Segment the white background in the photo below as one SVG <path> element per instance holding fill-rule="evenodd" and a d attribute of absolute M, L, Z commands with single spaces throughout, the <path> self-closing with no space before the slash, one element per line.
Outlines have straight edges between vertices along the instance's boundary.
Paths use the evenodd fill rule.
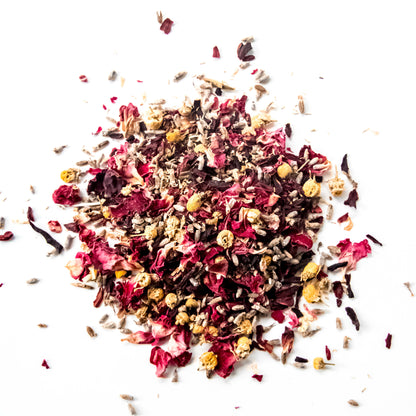
<path fill-rule="evenodd" d="M 0 95 L 1 119 L 0 214 L 16 238 L 0 244 L 0 350 L 0 416 L 94 415 L 104 416 L 128 414 L 127 404 L 118 397 L 120 393 L 133 394 L 138 415 L 198 415 L 300 414 L 325 415 L 414 414 L 414 319 L 416 298 L 412 298 L 402 282 L 415 283 L 414 164 L 415 32 L 411 2 L 359 1 L 261 1 L 251 2 L 181 2 L 175 1 L 83 2 L 21 1 L 2 4 L 0 31 L 1 40 Z M 337 309 L 332 295 L 318 324 L 323 330 L 312 339 L 295 339 L 295 348 L 286 367 L 257 351 L 227 379 L 206 379 L 204 374 L 196 371 L 198 350 L 189 366 L 179 371 L 179 383 L 156 378 L 149 360 L 150 347 L 122 344 L 119 332 L 101 329 L 97 320 L 107 311 L 91 306 L 96 293 L 74 288 L 64 266 L 78 248 L 57 257 L 45 257 L 49 249 L 43 239 L 20 222 L 28 205 L 33 207 L 38 226 L 45 228 L 48 220 L 70 221 L 71 212 L 52 205 L 51 194 L 61 183 L 59 173 L 84 157 L 81 147 L 90 148 L 102 140 L 90 134 L 100 126 L 107 127 L 103 103 L 115 114 L 120 104 L 162 98 L 182 100 L 186 94 L 192 95 L 192 75 L 204 74 L 212 78 L 223 79 L 238 88 L 234 95 L 252 94 L 253 76 L 249 73 L 256 68 L 264 69 L 272 78 L 266 86 L 270 93 L 256 104 L 259 110 L 275 102 L 277 125 L 291 122 L 294 133 L 289 145 L 296 149 L 309 142 L 338 166 L 344 153 L 349 153 L 351 173 L 359 183 L 358 210 L 348 209 L 355 224 L 349 233 L 336 224 L 329 224 L 323 232 L 324 243 L 335 244 L 344 237 L 358 242 L 369 232 L 385 243 L 382 248 L 373 245 L 373 255 L 360 262 L 351 279 L 356 298 L 344 301 L 343 308 Z M 325 344 L 332 349 L 335 366 L 319 373 L 310 367 L 301 371 L 290 365 L 296 355 L 307 357 L 324 356 Z M 255 60 L 248 69 L 232 76 L 237 67 L 236 48 L 241 38 L 252 35 Z M 169 36 L 160 31 L 156 19 L 157 9 L 175 22 Z M 348 304 L 356 310 L 362 325 L 357 334 L 342 309 Z M 298 94 L 304 95 L 307 115 L 293 114 Z M 106 80 L 113 69 L 126 79 L 124 87 Z M 189 71 L 187 78 L 176 84 L 169 82 L 177 71 Z M 262 384 L 251 378 L 255 364 L 264 378 Z M 393 334 L 392 350 L 386 350 L 384 340 L 388 332 Z M 352 338 L 350 350 L 341 349 L 344 334 Z M 84 326 L 91 325 L 99 336 L 91 340 Z M 60 156 L 53 154 L 53 146 L 69 145 Z M 211 47 L 218 45 L 222 58 L 213 60 Z M 336 316 L 343 318 L 344 330 L 335 330 Z M 334 218 L 346 213 L 347 207 L 337 205 Z M 26 280 L 33 277 L 41 279 L 39 285 L 27 286 Z M 361 403 L 359 409 L 348 406 L 349 398 Z M 77 77 L 85 73 L 90 83 L 82 84 Z M 277 326 L 273 335 L 280 336 L 284 326 Z M 48 360 L 50 370 L 41 367 L 42 359 Z M 46 329 L 36 327 L 41 321 L 49 325 Z M 28 186 L 33 185 L 37 193 L 31 194 Z M 108 98 L 118 96 L 115 106 Z"/>

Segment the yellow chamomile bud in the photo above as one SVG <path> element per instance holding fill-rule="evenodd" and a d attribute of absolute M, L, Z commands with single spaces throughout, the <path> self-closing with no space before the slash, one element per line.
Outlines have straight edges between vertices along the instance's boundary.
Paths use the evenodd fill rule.
<path fill-rule="evenodd" d="M 330 191 L 333 196 L 339 196 L 343 193 L 344 187 L 344 181 L 337 176 L 328 181 L 328 186 Z"/>
<path fill-rule="evenodd" d="M 261 260 L 259 265 L 260 269 L 262 272 L 266 271 L 270 264 L 271 264 L 272 258 L 272 257 L 268 255 L 264 255 Z"/>
<path fill-rule="evenodd" d="M 309 262 L 305 267 L 301 274 L 301 279 L 302 281 L 306 281 L 316 277 L 318 274 L 320 270 L 320 266 L 313 262 Z"/>
<path fill-rule="evenodd" d="M 304 286 L 302 294 L 305 299 L 308 303 L 312 303 L 317 302 L 320 300 L 320 292 L 319 288 L 314 282 L 310 282 Z"/>
<path fill-rule="evenodd" d="M 315 197 L 319 196 L 321 189 L 321 185 L 311 178 L 304 183 L 303 188 L 302 188 L 305 195 L 305 196 L 310 197 Z"/>
<path fill-rule="evenodd" d="M 254 223 L 258 222 L 261 216 L 261 212 L 257 209 L 249 209 L 247 212 L 247 219 L 250 223 Z"/>
<path fill-rule="evenodd" d="M 292 169 L 290 165 L 287 163 L 285 162 L 278 166 L 277 171 L 278 176 L 283 179 L 284 178 L 285 178 L 292 173 Z"/>
<path fill-rule="evenodd" d="M 173 293 L 168 293 L 165 298 L 165 302 L 167 306 L 171 309 L 172 309 L 177 305 L 178 301 L 177 295 Z"/>
<path fill-rule="evenodd" d="M 214 370 L 218 364 L 217 355 L 210 351 L 203 353 L 200 357 L 200 364 L 202 369 L 210 370 Z"/>
<path fill-rule="evenodd" d="M 118 279 L 126 275 L 127 272 L 123 270 L 118 270 L 120 271 L 115 271 L 115 275 L 116 279 Z"/>
<path fill-rule="evenodd" d="M 198 194 L 193 194 L 189 199 L 187 203 L 186 207 L 189 212 L 194 212 L 198 210 L 202 205 L 202 199 L 200 195 Z"/>
<path fill-rule="evenodd" d="M 251 341 L 252 340 L 247 337 L 243 336 L 238 339 L 237 344 L 235 350 L 237 354 L 240 358 L 245 358 L 249 355 L 251 346 Z"/>
<path fill-rule="evenodd" d="M 242 321 L 238 327 L 238 329 L 239 333 L 248 335 L 252 333 L 253 331 L 252 325 L 250 320 L 246 319 Z"/>
<path fill-rule="evenodd" d="M 156 302 L 158 302 L 164 298 L 164 293 L 163 289 L 159 288 L 150 288 L 148 291 L 148 299 L 153 300 Z"/>
<path fill-rule="evenodd" d="M 101 210 L 104 218 L 109 219 L 111 215 L 111 211 L 110 211 L 109 207 L 105 206 L 102 206 Z"/>
<path fill-rule="evenodd" d="M 262 114 L 257 114 L 252 117 L 251 120 L 251 126 L 255 129 L 257 129 L 262 128 L 266 126 L 266 124 L 270 123 L 271 119 L 270 115 L 269 115 L 265 113 L 260 113 Z"/>
<path fill-rule="evenodd" d="M 185 312 L 181 312 L 176 315 L 175 325 L 184 325 L 189 322 L 189 317 L 187 313 Z"/>
<path fill-rule="evenodd" d="M 216 240 L 218 245 L 226 249 L 231 247 L 233 245 L 234 237 L 233 233 L 231 231 L 227 230 L 223 230 L 217 235 L 217 239 Z"/>
<path fill-rule="evenodd" d="M 198 335 L 203 333 L 205 329 L 202 325 L 192 324 L 192 333 Z"/>
<path fill-rule="evenodd" d="M 199 144 L 195 146 L 194 151 L 196 153 L 201 153 L 201 154 L 205 153 L 207 149 L 206 148 L 203 144 Z"/>
<path fill-rule="evenodd" d="M 322 357 L 316 357 L 313 361 L 313 366 L 316 370 L 320 370 L 325 368 L 325 366 L 330 365 L 335 365 L 331 363 L 326 363 Z"/>
<path fill-rule="evenodd" d="M 184 137 L 177 128 L 176 130 L 171 131 L 166 134 L 166 138 L 168 142 L 172 143 L 176 143 L 182 141 Z"/>
<path fill-rule="evenodd" d="M 78 180 L 79 170 L 71 168 L 61 172 L 60 176 L 63 181 L 67 183 L 75 182 Z"/>
<path fill-rule="evenodd" d="M 139 273 L 135 276 L 134 280 L 139 284 L 139 286 L 143 288 L 148 286 L 150 285 L 152 280 L 150 274 L 148 273 Z"/>
<path fill-rule="evenodd" d="M 145 122 L 146 126 L 149 130 L 156 130 L 160 128 L 162 124 L 163 120 L 163 112 L 159 111 L 150 110 L 148 114 L 147 114 L 145 118 L 146 118 Z"/>
<path fill-rule="evenodd" d="M 157 228 L 153 225 L 148 225 L 145 227 L 144 234 L 146 239 L 149 240 L 154 240 L 157 236 L 158 235 Z"/>
<path fill-rule="evenodd" d="M 211 336 L 216 337 L 218 336 L 218 329 L 214 326 L 208 326 L 207 330 L 208 332 Z"/>
<path fill-rule="evenodd" d="M 185 305 L 186 307 L 191 309 L 194 308 L 198 308 L 199 304 L 199 302 L 193 298 L 188 298 L 186 301 Z"/>

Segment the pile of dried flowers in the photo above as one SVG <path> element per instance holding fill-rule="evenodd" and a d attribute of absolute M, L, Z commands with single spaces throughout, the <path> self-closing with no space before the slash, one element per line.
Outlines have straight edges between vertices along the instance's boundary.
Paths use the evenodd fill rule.
<path fill-rule="evenodd" d="M 133 313 L 146 330 L 128 334 L 124 340 L 136 344 L 153 344 L 149 361 L 157 367 L 156 374 L 161 377 L 169 367 L 182 367 L 191 360 L 191 343 L 207 343 L 210 347 L 200 358 L 200 368 L 223 377 L 230 375 L 236 362 L 245 359 L 253 349 L 266 351 L 278 360 L 275 348 L 281 347 L 281 358 L 284 363 L 292 348 L 296 332 L 305 336 L 315 333 L 310 325 L 321 311 L 306 305 L 318 302 L 333 290 L 340 307 L 344 293 L 353 298 L 349 273 L 371 250 L 367 240 L 354 244 L 347 238 L 329 249 L 338 262 L 328 267 L 324 263 L 333 256 L 323 256 L 321 262 L 315 263 L 313 247 L 325 219 L 320 203 L 321 186 L 327 182 L 332 196 L 341 196 L 345 182 L 338 177 L 323 182 L 323 174 L 332 167 L 327 157 L 304 145 L 296 155 L 285 144 L 291 133 L 290 125 L 273 130 L 269 129 L 271 118 L 266 112 L 252 115 L 246 112 L 246 96 L 236 99 L 221 99 L 217 85 L 205 83 L 201 99 L 184 103 L 180 108 L 169 109 L 157 104 L 142 114 L 132 103 L 120 107 L 117 126 L 101 134 L 124 142 L 112 150 L 104 164 L 87 170 L 93 177 L 86 188 L 88 198 L 82 198 L 78 185 L 79 169 L 69 169 L 60 176 L 66 182 L 53 193 L 55 203 L 70 206 L 75 205 L 76 214 L 72 223 L 64 225 L 68 230 L 78 233 L 83 248 L 67 265 L 72 277 L 82 282 L 94 281 L 99 289 L 93 306 L 110 305 L 117 309 L 119 318 Z M 290 318 L 280 340 L 265 340 L 266 329 L 256 322 L 261 315 L 270 316 L 280 323 Z M 343 280 L 332 282 L 327 273 L 338 269 L 344 270 Z M 358 331 L 360 322 L 352 308 L 345 309 Z M 355 181 L 353 193 L 345 203 L 355 206 L 358 197 Z M 350 180 L 346 156 L 340 168 Z"/>

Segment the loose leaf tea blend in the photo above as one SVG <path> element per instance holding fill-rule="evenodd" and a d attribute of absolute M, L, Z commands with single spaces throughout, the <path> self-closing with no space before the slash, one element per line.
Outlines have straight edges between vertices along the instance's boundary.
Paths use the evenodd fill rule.
<path fill-rule="evenodd" d="M 311 327 L 322 310 L 312 308 L 310 304 L 318 303 L 333 291 L 340 307 L 344 292 L 352 299 L 350 271 L 355 269 L 358 261 L 372 252 L 366 239 L 357 244 L 346 238 L 330 249 L 336 261 L 327 267 L 324 262 L 315 261 L 313 247 L 326 218 L 320 205 L 322 188 L 326 185 L 334 196 L 342 195 L 343 181 L 337 177 L 329 181 L 324 180 L 325 172 L 332 168 L 326 156 L 305 145 L 296 154 L 286 144 L 292 132 L 291 125 L 271 129 L 271 118 L 268 113 L 251 114 L 246 111 L 247 97 L 227 99 L 221 98 L 222 90 L 233 89 L 227 84 L 203 77 L 198 78 L 203 83 L 202 96 L 177 108 L 169 108 L 160 103 L 142 112 L 132 103 L 120 106 L 118 126 L 102 133 L 105 137 L 124 140 L 111 150 L 105 163 L 96 164 L 85 173 L 91 175 L 86 188 L 87 201 L 82 200 L 79 187 L 68 180 L 53 193 L 54 203 L 75 207 L 74 221 L 64 227 L 78 234 L 83 249 L 66 265 L 77 286 L 91 288 L 87 282 L 94 282 L 99 289 L 93 306 L 111 305 L 123 323 L 118 327 L 124 329 L 126 315 L 134 315 L 145 330 L 123 332 L 128 335 L 121 340 L 136 344 L 151 344 L 150 362 L 156 366 L 156 376 L 164 376 L 169 368 L 183 367 L 192 359 L 191 345 L 196 342 L 208 345 L 207 351 L 199 357 L 199 369 L 205 370 L 208 377 L 215 373 L 224 378 L 231 374 L 237 362 L 246 359 L 254 349 L 268 352 L 274 359 L 280 359 L 275 350 L 281 347 L 280 357 L 283 364 L 288 360 L 297 336 L 311 336 L 320 329 Z M 281 340 L 267 340 L 264 336 L 268 329 L 257 321 L 263 316 L 271 316 L 277 323 L 285 325 Z M 238 58 L 245 62 L 253 60 L 251 39 L 246 39 L 237 47 Z M 358 331 L 360 323 L 353 309 L 346 306 L 346 311 Z M 169 34 L 171 23 L 160 15 L 161 29 Z M 118 326 L 107 317 L 99 322 L 108 330 Z M 315 369 L 323 369 L 327 364 L 319 357 L 312 361 Z M 54 240 L 30 221 L 30 225 L 52 244 Z M 255 72 L 259 82 L 267 82 L 268 76 L 261 70 Z M 342 274 L 343 278 L 332 282 L 327 274 L 332 272 Z M 349 175 L 346 155 L 340 169 Z M 351 196 L 347 199 L 354 207 L 358 196 Z M 308 359 L 296 357 L 295 362 L 303 365 Z M 94 338 L 95 332 L 87 326 L 87 333 Z M 325 347 L 327 359 L 332 359 L 329 348 Z M 178 81 L 185 76 L 184 71 L 173 80 Z M 219 58 L 218 47 L 212 55 Z"/>

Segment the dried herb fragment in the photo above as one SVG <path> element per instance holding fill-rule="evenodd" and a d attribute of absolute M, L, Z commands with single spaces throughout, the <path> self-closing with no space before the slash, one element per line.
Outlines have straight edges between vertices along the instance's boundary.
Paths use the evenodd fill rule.
<path fill-rule="evenodd" d="M 346 267 L 348 264 L 348 262 L 346 261 L 342 262 L 341 262 L 333 264 L 329 266 L 328 267 L 328 271 L 334 271 L 340 268 Z"/>
<path fill-rule="evenodd" d="M 135 398 L 131 395 L 127 394 L 120 394 L 120 397 L 124 400 L 129 401 L 133 401 L 134 399 Z"/>
<path fill-rule="evenodd" d="M 285 132 L 288 138 L 290 138 L 292 134 L 292 129 L 290 123 L 287 123 L 285 126 Z"/>
<path fill-rule="evenodd" d="M 345 309 L 349 318 L 350 318 L 357 331 L 359 331 L 360 327 L 360 324 L 356 314 L 354 310 L 350 307 L 346 307 Z"/>
<path fill-rule="evenodd" d="M 359 403 L 354 400 L 350 399 L 352 400 L 348 400 L 348 404 L 349 404 L 354 407 L 358 407 L 359 405 Z"/>
<path fill-rule="evenodd" d="M 338 316 L 336 319 L 336 328 L 342 330 L 342 322 L 340 318 Z"/>
<path fill-rule="evenodd" d="M 348 159 L 348 155 L 346 153 L 343 157 L 341 165 L 341 169 L 344 173 L 348 175 L 349 173 Z"/>
<path fill-rule="evenodd" d="M 359 198 L 358 194 L 356 189 L 353 189 L 349 194 L 348 198 L 344 201 L 344 205 L 350 206 L 356 208 L 356 204 Z"/>
<path fill-rule="evenodd" d="M 344 349 L 348 349 L 349 347 L 349 341 L 352 339 L 347 336 L 344 336 L 343 343 L 343 347 Z"/>
<path fill-rule="evenodd" d="M 376 239 L 376 238 L 369 234 L 367 234 L 366 237 L 374 243 L 378 245 L 383 246 L 383 244 Z"/>
<path fill-rule="evenodd" d="M 26 283 L 30 285 L 35 284 L 39 282 L 39 279 L 35 278 L 33 278 L 26 281 Z"/>
<path fill-rule="evenodd" d="M 135 407 L 130 403 L 128 403 L 128 408 L 130 412 L 131 415 L 137 415 L 137 413 Z"/>
<path fill-rule="evenodd" d="M 51 232 L 60 233 L 62 232 L 62 227 L 58 221 L 56 221 L 50 220 L 52 221 L 48 221 L 48 225 Z"/>
<path fill-rule="evenodd" d="M 45 359 L 44 359 L 41 365 L 47 369 L 51 368 L 50 367 Z"/>
<path fill-rule="evenodd" d="M 47 328 L 48 326 L 48 325 L 43 323 L 39 323 L 38 326 L 38 327 L 43 328 Z"/>
<path fill-rule="evenodd" d="M 33 230 L 43 236 L 46 242 L 56 249 L 55 250 L 59 253 L 61 253 L 63 249 L 64 249 L 62 245 L 58 242 L 45 231 L 36 226 L 31 220 L 29 220 L 29 224 Z"/>
<path fill-rule="evenodd" d="M 91 290 L 95 288 L 94 287 L 81 282 L 75 282 L 70 284 L 76 287 L 87 289 Z"/>
<path fill-rule="evenodd" d="M 237 50 L 237 54 L 238 58 L 244 62 L 246 62 L 251 61 L 255 59 L 254 55 L 248 55 L 248 53 L 252 50 L 252 46 L 251 42 L 247 42 L 245 43 L 241 42 L 238 46 Z"/>
<path fill-rule="evenodd" d="M 392 336 L 389 332 L 385 340 L 386 348 L 389 349 L 390 349 L 392 340 Z"/>
<path fill-rule="evenodd" d="M 308 361 L 308 359 L 301 357 L 297 356 L 296 358 L 295 356 L 295 362 L 302 363 L 307 363 Z"/>
<path fill-rule="evenodd" d="M 4 232 L 6 233 L 0 235 L 0 241 L 8 241 L 12 239 L 14 235 L 13 232 L 9 231 Z"/>
<path fill-rule="evenodd" d="M 413 295 L 414 297 L 414 294 L 411 288 L 410 283 L 411 282 L 406 282 L 405 281 L 404 286 L 406 286 L 409 291 L 412 297 Z"/>

